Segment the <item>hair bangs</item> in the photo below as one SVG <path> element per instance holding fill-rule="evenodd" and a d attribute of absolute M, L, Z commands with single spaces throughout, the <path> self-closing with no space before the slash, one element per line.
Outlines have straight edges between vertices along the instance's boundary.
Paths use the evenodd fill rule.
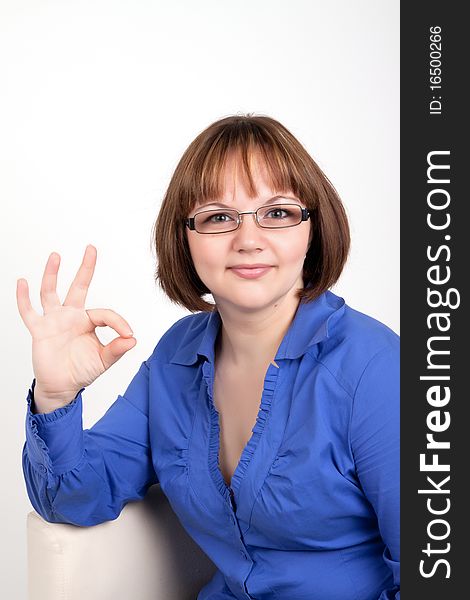
<path fill-rule="evenodd" d="M 239 175 L 251 198 L 256 197 L 258 193 L 253 176 L 254 171 L 262 170 L 268 185 L 277 192 L 291 192 L 298 193 L 302 186 L 296 179 L 295 174 L 299 170 L 291 162 L 283 147 L 270 136 L 263 135 L 262 131 L 256 127 L 233 127 L 226 128 L 220 132 L 208 149 L 202 147 L 200 154 L 200 167 L 194 174 L 196 179 L 193 183 L 192 205 L 186 208 L 191 211 L 197 204 L 219 200 L 225 192 L 224 186 L 225 174 L 228 158 L 234 158 L 234 164 L 233 175 L 234 179 Z"/>

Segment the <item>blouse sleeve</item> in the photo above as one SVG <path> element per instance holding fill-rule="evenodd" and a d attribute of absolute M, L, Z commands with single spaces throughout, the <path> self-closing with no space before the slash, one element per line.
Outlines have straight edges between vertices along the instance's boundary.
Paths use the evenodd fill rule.
<path fill-rule="evenodd" d="M 149 366 L 144 362 L 128 387 L 124 395 L 120 395 L 103 416 L 92 428 L 82 430 L 82 388 L 71 403 L 50 413 L 32 414 L 31 405 L 34 400 L 35 379 L 27 396 L 26 439 L 22 454 L 22 463 L 27 492 L 33 507 L 46 521 L 88 526 L 116 519 L 127 502 L 142 499 L 151 485 L 158 482 L 153 466 L 149 440 L 148 410 L 149 398 Z"/>
<path fill-rule="evenodd" d="M 351 446 L 360 483 L 377 516 L 380 533 L 385 545 L 383 558 L 393 574 L 394 587 L 382 591 L 378 600 L 400 600 L 400 543 L 399 538 L 400 516 L 400 419 L 399 340 L 397 336 L 392 344 L 378 352 L 368 363 L 357 386 L 354 398 L 351 425 Z"/>

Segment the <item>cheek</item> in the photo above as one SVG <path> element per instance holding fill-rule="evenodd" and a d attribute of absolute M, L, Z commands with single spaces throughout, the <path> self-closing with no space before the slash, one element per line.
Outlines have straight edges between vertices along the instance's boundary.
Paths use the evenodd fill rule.
<path fill-rule="evenodd" d="M 303 262 L 308 249 L 308 231 L 306 235 L 290 236 L 289 239 L 282 240 L 282 245 L 279 243 L 278 250 L 284 262 L 292 263 Z"/>
<path fill-rule="evenodd" d="M 204 269 L 212 266 L 219 265 L 225 261 L 226 251 L 223 240 L 217 240 L 213 239 L 209 236 L 202 236 L 202 235 L 195 239 L 192 235 L 188 240 L 188 243 L 191 254 L 196 270 Z"/>

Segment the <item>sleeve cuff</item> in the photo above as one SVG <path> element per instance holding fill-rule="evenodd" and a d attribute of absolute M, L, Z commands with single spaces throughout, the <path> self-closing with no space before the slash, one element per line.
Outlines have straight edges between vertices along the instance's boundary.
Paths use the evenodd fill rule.
<path fill-rule="evenodd" d="M 76 467 L 84 453 L 82 418 L 82 393 L 85 388 L 80 390 L 72 402 L 49 413 L 33 414 L 31 408 L 36 381 L 34 378 L 27 397 L 26 434 L 26 451 L 33 466 L 45 476 L 48 473 L 55 475 L 60 475 Z"/>

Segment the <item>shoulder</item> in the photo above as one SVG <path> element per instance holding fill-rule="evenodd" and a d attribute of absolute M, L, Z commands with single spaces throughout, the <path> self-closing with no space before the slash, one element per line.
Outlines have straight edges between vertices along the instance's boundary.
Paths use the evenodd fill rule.
<path fill-rule="evenodd" d="M 378 320 L 349 306 L 345 303 L 344 308 L 330 326 L 328 332 L 328 336 L 319 346 L 315 358 L 326 367 L 341 384 L 352 397 L 366 369 L 383 372 L 383 376 L 387 377 L 387 370 L 390 369 L 390 373 L 395 373 L 399 364 L 400 348 L 400 338 L 391 328 Z"/>
<path fill-rule="evenodd" d="M 342 318 L 338 321 L 336 330 L 333 334 L 342 339 L 346 343 L 354 344 L 355 348 L 367 352 L 375 352 L 383 348 L 389 348 L 398 351 L 400 338 L 390 327 L 378 320 L 345 304 L 345 310 Z"/>

